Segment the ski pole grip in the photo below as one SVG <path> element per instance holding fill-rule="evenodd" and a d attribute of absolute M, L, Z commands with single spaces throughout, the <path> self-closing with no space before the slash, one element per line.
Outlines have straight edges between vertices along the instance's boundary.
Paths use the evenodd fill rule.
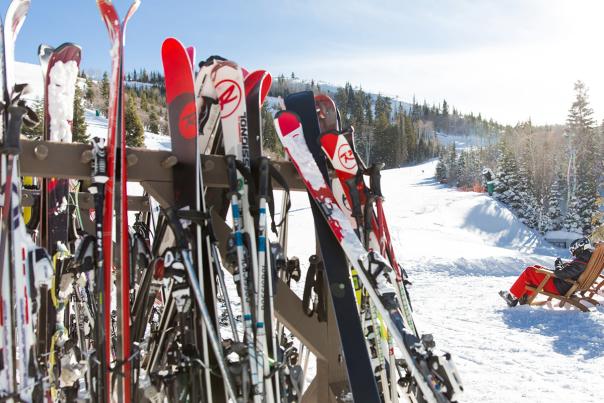
<path fill-rule="evenodd" d="M 262 198 L 266 199 L 268 197 L 269 177 L 270 179 L 269 172 L 269 161 L 267 157 L 260 157 L 259 160 L 258 170 L 259 180 L 259 190 L 258 195 L 262 200 Z"/>
<path fill-rule="evenodd" d="M 26 108 L 14 105 L 10 105 L 7 109 L 8 117 L 8 124 L 2 148 L 4 153 L 14 155 L 18 154 L 20 150 L 20 134 L 23 121 L 23 117 L 27 112 Z"/>
<path fill-rule="evenodd" d="M 348 188 L 351 199 L 350 201 L 351 205 L 352 215 L 354 217 L 358 220 L 362 217 L 362 210 L 359 192 L 356 183 L 356 177 L 352 177 L 345 181 L 346 185 Z"/>
<path fill-rule="evenodd" d="M 375 196 L 383 197 L 381 189 L 381 170 L 384 166 L 383 162 L 372 165 L 369 169 L 370 183 L 370 187 Z"/>
<path fill-rule="evenodd" d="M 229 193 L 234 194 L 238 193 L 238 185 L 237 174 L 236 159 L 234 155 L 225 155 L 225 159 L 227 170 L 227 177 L 229 188 Z"/>

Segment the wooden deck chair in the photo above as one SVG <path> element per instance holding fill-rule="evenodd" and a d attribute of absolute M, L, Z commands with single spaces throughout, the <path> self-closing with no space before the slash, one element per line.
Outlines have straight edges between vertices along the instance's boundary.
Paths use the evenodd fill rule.
<path fill-rule="evenodd" d="M 581 296 L 582 295 L 589 298 L 593 298 L 593 296 L 599 294 L 601 290 L 602 291 L 604 292 L 604 271 L 600 273 L 600 274 L 589 290 L 581 292 Z M 604 242 L 599 242 L 594 245 L 597 247 L 600 245 L 604 244 Z"/>
<path fill-rule="evenodd" d="M 561 307 L 568 303 L 578 308 L 582 311 L 588 311 L 588 308 L 581 302 L 586 301 L 598 306 L 598 302 L 592 298 L 595 292 L 590 294 L 591 290 L 595 288 L 597 283 L 604 268 L 604 244 L 599 244 L 595 249 L 586 267 L 577 280 L 564 280 L 572 286 L 565 295 L 558 295 L 542 290 L 547 281 L 554 276 L 553 271 L 540 268 L 536 271 L 546 275 L 538 287 L 530 286 L 524 286 L 527 290 L 533 292 L 533 295 L 528 299 L 527 303 L 531 305 L 543 305 L 552 300 L 556 299 L 561 301 L 559 305 Z M 540 301 L 536 302 L 535 298 L 540 294 L 544 295 L 549 298 L 545 301 Z"/>
<path fill-rule="evenodd" d="M 601 273 L 594 283 L 590 289 L 581 293 L 581 295 L 582 295 L 589 298 L 593 298 L 593 296 L 599 294 L 601 290 L 604 291 L 604 274 Z"/>

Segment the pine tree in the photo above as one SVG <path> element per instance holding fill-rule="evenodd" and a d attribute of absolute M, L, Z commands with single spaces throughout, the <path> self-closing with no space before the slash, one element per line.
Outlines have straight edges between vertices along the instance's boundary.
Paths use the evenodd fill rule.
<path fill-rule="evenodd" d="M 149 114 L 148 131 L 152 133 L 158 134 L 160 133 L 159 120 L 157 114 L 153 111 Z"/>
<path fill-rule="evenodd" d="M 575 92 L 575 99 L 570 108 L 567 120 L 567 129 L 573 141 L 576 151 L 576 167 L 577 189 L 574 201 L 569 208 L 576 209 L 566 216 L 570 217 L 576 217 L 578 221 L 568 225 L 580 228 L 583 235 L 589 235 L 595 226 L 599 225 L 597 217 L 599 208 L 597 188 L 601 167 L 601 158 L 598 153 L 598 138 L 595 128 L 595 121 L 593 117 L 593 111 L 589 104 L 588 91 L 583 82 L 577 81 L 574 86 Z"/>
<path fill-rule="evenodd" d="M 548 219 L 548 223 L 547 230 L 552 231 L 560 230 L 562 227 L 561 219 L 562 217 L 560 206 L 561 197 L 562 197 L 560 190 L 560 176 L 557 174 L 550 188 L 546 207 L 547 207 L 546 215 Z"/>
<path fill-rule="evenodd" d="M 518 168 L 513 154 L 505 142 L 500 143 L 500 152 L 497 164 L 496 181 L 494 189 L 495 198 L 516 209 L 519 198 L 517 194 L 518 186 Z"/>
<path fill-rule="evenodd" d="M 86 90 L 85 99 L 91 104 L 94 100 L 95 91 L 94 90 L 94 85 L 91 79 L 87 77 L 86 82 Z"/>
<path fill-rule="evenodd" d="M 567 212 L 565 216 L 563 225 L 564 225 L 565 230 L 572 232 L 579 233 L 583 233 L 580 223 L 581 219 L 578 212 L 578 200 L 575 194 L 571 199 Z"/>
<path fill-rule="evenodd" d="M 110 86 L 109 82 L 108 73 L 104 72 L 101 83 L 101 95 L 103 102 L 103 114 L 107 116 L 109 104 L 110 90 Z"/>
<path fill-rule="evenodd" d="M 437 181 L 441 183 L 445 183 L 447 178 L 447 170 L 446 165 L 445 165 L 443 156 L 441 156 L 437 164 L 435 173 Z"/>
<path fill-rule="evenodd" d="M 140 147 L 144 146 L 144 130 L 143 125 L 137 113 L 136 102 L 135 98 L 132 94 L 128 94 L 126 105 L 125 116 L 126 145 L 132 147 Z"/>
<path fill-rule="evenodd" d="M 140 109 L 148 113 L 149 109 L 148 99 L 145 91 L 143 91 L 140 97 Z"/>
<path fill-rule="evenodd" d="M 282 156 L 284 153 L 283 147 L 279 139 L 275 129 L 274 124 L 273 115 L 268 108 L 266 102 L 262 107 L 261 112 L 263 133 L 263 137 L 262 139 L 264 148 Z"/>
<path fill-rule="evenodd" d="M 43 102 L 39 101 L 35 101 L 34 105 L 32 107 L 36 114 L 39 123 L 34 127 L 29 127 L 23 124 L 21 130 L 22 134 L 31 139 L 42 139 L 44 135 L 44 106 Z"/>
<path fill-rule="evenodd" d="M 455 143 L 451 143 L 445 155 L 445 161 L 447 176 L 447 183 L 451 184 L 455 184 L 457 180 L 457 156 L 456 147 Z"/>
<path fill-rule="evenodd" d="M 87 125 L 85 119 L 85 111 L 83 106 L 82 91 L 79 86 L 76 86 L 74 100 L 73 114 L 72 127 L 72 141 L 74 142 L 87 143 L 89 140 L 87 133 Z"/>
<path fill-rule="evenodd" d="M 518 183 L 517 192 L 518 198 L 517 202 L 511 204 L 515 209 L 522 222 L 530 228 L 537 228 L 538 222 L 538 207 L 537 202 L 534 196 L 533 185 L 531 179 L 531 171 L 529 170 L 528 163 L 525 155 L 521 160 L 519 167 Z"/>

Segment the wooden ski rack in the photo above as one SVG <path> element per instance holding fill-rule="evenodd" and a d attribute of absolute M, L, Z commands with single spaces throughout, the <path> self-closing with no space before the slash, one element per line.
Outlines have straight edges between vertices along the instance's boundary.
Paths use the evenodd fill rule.
<path fill-rule="evenodd" d="M 327 322 L 319 322 L 316 316 L 309 317 L 303 312 L 301 299 L 280 279 L 277 283 L 275 298 L 275 313 L 278 318 L 317 358 L 316 375 L 302 397 L 302 403 L 327 402 L 337 402 L 339 397 L 348 390 L 348 379 L 341 349 L 339 332 L 337 328 L 328 287 L 325 286 L 328 317 Z M 92 152 L 90 145 L 78 143 L 62 143 L 21 139 L 20 166 L 22 176 L 66 178 L 90 181 Z M 177 158 L 168 151 L 152 150 L 140 148 L 127 148 L 128 174 L 128 182 L 139 182 L 145 191 L 164 207 L 171 205 L 173 201 L 172 178 L 172 167 L 178 163 Z M 227 189 L 226 165 L 222 156 L 214 155 L 202 155 L 202 164 L 204 184 L 210 189 Z M 273 163 L 285 179 L 292 191 L 307 191 L 294 166 L 289 162 L 278 161 Z M 224 258 L 227 237 L 231 231 L 221 216 L 213 212 L 213 225 Z M 149 211 L 149 202 L 146 197 L 138 196 L 128 196 L 128 211 Z M 89 193 L 79 192 L 77 196 L 80 210 L 87 211 L 93 207 L 93 199 Z M 23 190 L 23 205 L 32 205 L 36 191 Z M 214 402 L 223 402 L 224 396 L 215 396 Z M 85 230 L 94 234 L 93 222 Z M 274 189 L 280 189 L 278 184 L 274 182 Z"/>

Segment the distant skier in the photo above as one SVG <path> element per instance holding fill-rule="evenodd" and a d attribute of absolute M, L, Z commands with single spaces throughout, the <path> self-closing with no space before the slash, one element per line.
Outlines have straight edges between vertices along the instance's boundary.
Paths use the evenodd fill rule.
<path fill-rule="evenodd" d="M 576 280 L 585 269 L 589 261 L 593 250 L 592 246 L 587 238 L 581 238 L 572 242 L 569 249 L 573 257 L 572 261 L 565 263 L 558 257 L 555 262 L 554 277 L 551 277 L 544 285 L 543 290 L 554 294 L 561 295 L 565 294 L 572 286 L 563 280 L 567 279 Z M 511 307 L 515 307 L 518 303 L 525 304 L 532 293 L 524 288 L 527 284 L 537 288 L 545 277 L 545 275 L 536 271 L 537 268 L 544 268 L 537 265 L 531 267 L 527 267 L 508 291 L 503 290 L 498 293 L 507 303 Z"/>

